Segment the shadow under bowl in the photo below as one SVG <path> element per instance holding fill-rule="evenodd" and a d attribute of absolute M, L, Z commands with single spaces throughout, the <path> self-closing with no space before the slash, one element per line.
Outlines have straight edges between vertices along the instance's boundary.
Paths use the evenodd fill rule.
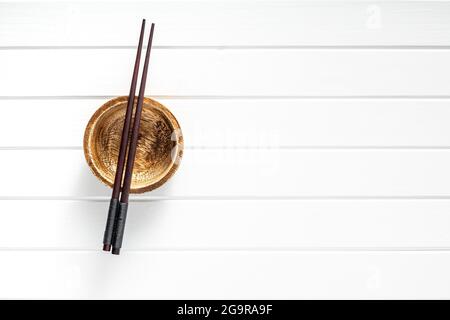
<path fill-rule="evenodd" d="M 183 153 L 183 138 L 179 124 L 173 114 L 165 107 L 153 99 L 145 98 L 144 100 L 137 149 L 132 178 L 131 193 L 143 193 L 157 188 L 166 182 L 174 173 L 178 167 Z M 128 97 L 122 96 L 108 101 L 99 108 L 91 118 L 85 130 L 83 147 L 86 160 L 94 175 L 109 187 L 113 186 L 116 170 L 119 150 Z"/>

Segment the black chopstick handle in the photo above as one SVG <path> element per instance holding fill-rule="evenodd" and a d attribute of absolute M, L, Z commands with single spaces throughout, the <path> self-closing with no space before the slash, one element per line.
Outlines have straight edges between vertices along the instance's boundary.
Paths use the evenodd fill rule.
<path fill-rule="evenodd" d="M 112 247 L 112 254 L 119 255 L 122 244 L 123 239 L 126 220 L 128 207 L 128 203 L 119 202 L 119 206 L 115 225 L 115 232 L 113 236 Z"/>
<path fill-rule="evenodd" d="M 110 251 L 111 249 L 112 242 L 113 238 L 114 226 L 117 214 L 119 207 L 119 199 L 115 199 L 113 198 L 110 202 L 108 214 L 107 222 L 104 234 L 103 243 L 103 250 L 106 251 Z"/>

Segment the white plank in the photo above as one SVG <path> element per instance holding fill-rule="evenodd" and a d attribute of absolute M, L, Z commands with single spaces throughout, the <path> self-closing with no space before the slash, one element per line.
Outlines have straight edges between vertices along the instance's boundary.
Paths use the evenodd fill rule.
<path fill-rule="evenodd" d="M 183 49 L 177 50 L 159 49 L 152 53 L 147 95 L 183 96 L 352 96 L 396 96 L 447 95 L 450 90 L 450 66 L 448 62 L 449 50 L 302 50 L 298 49 L 280 50 L 241 50 Z M 128 94 L 130 72 L 134 59 L 135 49 L 106 50 L 90 49 L 79 50 L 0 50 L 0 96 L 87 96 L 91 95 L 110 96 Z"/>
<path fill-rule="evenodd" d="M 84 3 L 49 3 L 45 2 L 29 3 L 0 3 L 0 46 L 135 46 L 140 20 L 144 17 L 157 24 L 155 36 L 155 45 L 166 46 L 244 46 L 357 45 L 449 45 L 450 22 L 447 18 L 450 14 L 450 4 L 445 2 L 413 2 L 303 1 L 190 1 L 174 2 L 161 1 L 105 3 L 88 1 Z"/>
<path fill-rule="evenodd" d="M 261 201 L 248 200 L 244 201 L 193 200 L 182 201 L 132 202 L 129 210 L 123 251 L 144 250 L 203 250 L 207 249 L 234 250 L 301 250 L 328 249 L 339 250 L 356 249 L 363 250 L 396 249 L 401 248 L 410 250 L 441 249 L 450 249 L 450 234 L 447 229 L 450 222 L 450 202 L 446 200 L 369 200 L 289 201 L 283 200 Z M 100 250 L 107 212 L 108 202 L 64 201 L 41 200 L 15 201 L 1 201 L 0 249 L 51 249 L 70 250 L 77 249 Z"/>
<path fill-rule="evenodd" d="M 173 299 L 329 299 L 367 299 L 371 298 L 398 299 L 448 299 L 450 295 L 450 254 L 446 252 L 375 252 L 371 253 L 359 252 L 346 253 L 314 252 L 183 252 L 125 253 L 120 257 L 114 257 L 102 252 L 4 252 L 0 253 L 0 298 L 81 298 L 86 299 L 93 298 L 116 299 L 120 298 Z"/>
<path fill-rule="evenodd" d="M 181 124 L 187 148 L 214 147 L 361 147 L 450 147 L 450 127 L 447 122 L 450 117 L 450 100 L 428 100 L 424 99 L 414 100 L 328 99 L 324 100 L 298 99 L 269 100 L 265 99 L 246 100 L 240 99 L 225 100 L 197 99 L 158 99 L 160 102 L 169 107 Z M 86 124 L 93 113 L 107 99 L 60 100 L 0 100 L 0 109 L 2 113 L 0 120 L 0 147 L 81 147 Z M 20 119 L 20 126 L 15 122 L 10 119 Z"/>
<path fill-rule="evenodd" d="M 221 150 L 200 150 L 186 150 L 179 169 L 173 178 L 161 188 L 154 191 L 149 195 L 162 198 L 173 197 L 351 197 L 413 197 L 448 196 L 450 192 L 450 151 L 446 150 L 365 150 Z M 81 150 L 1 150 L 0 157 L 2 159 L 0 193 L 1 197 L 66 197 L 109 196 L 110 190 L 96 179 L 88 168 Z"/>

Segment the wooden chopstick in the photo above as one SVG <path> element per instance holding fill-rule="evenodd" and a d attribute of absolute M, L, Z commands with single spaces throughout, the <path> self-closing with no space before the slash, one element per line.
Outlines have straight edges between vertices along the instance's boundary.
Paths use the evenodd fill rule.
<path fill-rule="evenodd" d="M 130 128 L 134 106 L 135 94 L 139 69 L 143 41 L 145 26 L 145 19 L 143 19 L 140 34 L 133 73 L 127 106 L 123 129 L 122 131 L 121 140 L 114 183 L 108 214 L 108 216 L 104 234 L 103 245 L 103 251 L 111 251 L 114 225 L 119 206 L 119 199 L 123 175 L 124 167 L 128 144 Z"/>
<path fill-rule="evenodd" d="M 143 71 L 141 80 L 138 100 L 135 113 L 130 144 L 127 159 L 125 172 L 118 212 L 114 228 L 112 246 L 112 254 L 119 255 L 122 244 L 123 237 L 127 213 L 129 196 L 131 185 L 132 175 L 136 153 L 139 133 L 142 110 L 147 76 L 154 29 L 155 24 L 152 22 L 147 48 Z"/>

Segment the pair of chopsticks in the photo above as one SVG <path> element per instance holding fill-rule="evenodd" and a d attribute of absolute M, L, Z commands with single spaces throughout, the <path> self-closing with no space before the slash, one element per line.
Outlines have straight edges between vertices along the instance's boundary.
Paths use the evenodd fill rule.
<path fill-rule="evenodd" d="M 136 88 L 145 27 L 145 18 L 142 23 L 135 63 L 125 117 L 120 146 L 116 172 L 115 177 L 103 242 L 103 251 L 112 251 L 112 254 L 119 255 L 122 244 L 127 213 L 130 189 L 131 187 L 132 175 L 137 147 L 146 82 L 154 29 L 154 23 L 152 23 L 148 42 L 138 97 L 134 118 L 133 126 L 131 128 L 132 117 L 134 106 Z M 131 140 L 128 144 L 130 133 L 131 129 Z"/>

